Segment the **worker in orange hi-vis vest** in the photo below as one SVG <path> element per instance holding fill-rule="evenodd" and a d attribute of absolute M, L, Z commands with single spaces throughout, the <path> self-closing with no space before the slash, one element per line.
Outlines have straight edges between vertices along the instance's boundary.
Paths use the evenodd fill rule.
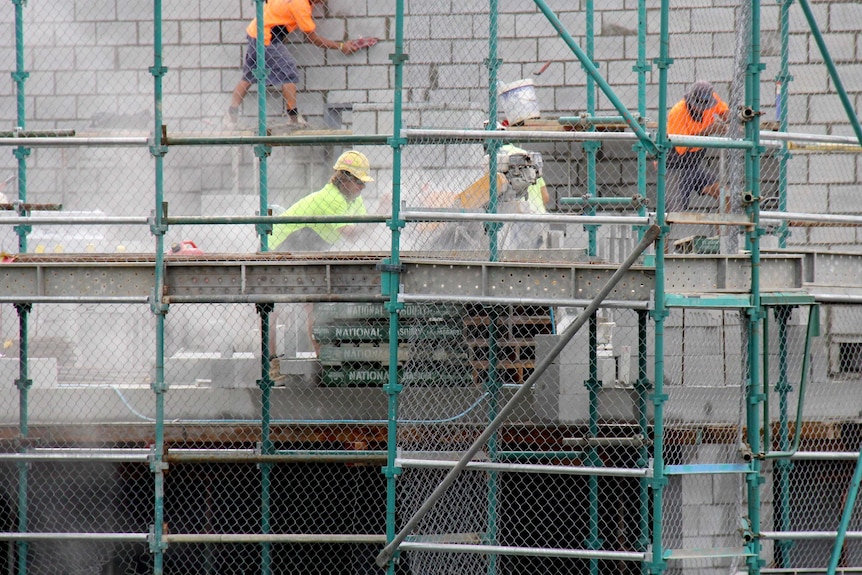
<path fill-rule="evenodd" d="M 728 115 L 728 106 L 717 94 L 710 82 L 700 81 L 691 85 L 683 98 L 672 107 L 667 116 L 667 135 L 704 136 L 722 134 L 726 132 L 726 122 Z M 676 189 L 669 189 L 666 204 L 667 211 L 683 211 L 688 209 L 691 198 L 697 194 L 705 194 L 717 198 L 720 194 L 720 188 L 715 175 L 705 164 L 705 149 L 676 146 L 668 152 L 666 165 L 671 175 L 675 171 L 678 179 Z"/>
<path fill-rule="evenodd" d="M 316 24 L 312 14 L 314 5 L 325 4 L 326 0 L 270 0 L 263 6 L 264 55 L 267 72 L 266 84 L 281 87 L 289 123 L 295 125 L 305 125 L 304 120 L 298 110 L 296 99 L 296 85 L 299 80 L 298 65 L 287 45 L 287 35 L 296 29 L 301 30 L 309 42 L 318 47 L 339 51 L 346 56 L 370 44 L 350 40 L 337 41 L 326 38 L 316 32 Z M 238 120 L 239 108 L 253 83 L 257 82 L 254 72 L 257 66 L 257 20 L 253 19 L 247 27 L 246 55 L 243 64 L 242 77 L 234 89 L 228 113 L 224 119 L 225 127 L 234 128 Z"/>

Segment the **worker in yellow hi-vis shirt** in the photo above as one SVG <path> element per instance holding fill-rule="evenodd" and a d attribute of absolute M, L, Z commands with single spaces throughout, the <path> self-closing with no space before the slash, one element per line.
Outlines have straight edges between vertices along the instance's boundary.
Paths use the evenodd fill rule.
<path fill-rule="evenodd" d="M 355 216 L 368 214 L 361 194 L 367 182 L 373 181 L 369 174 L 369 162 L 365 154 L 352 150 L 342 153 L 333 166 L 334 173 L 329 183 L 320 190 L 299 200 L 280 215 L 297 217 L 310 216 Z M 281 251 L 326 251 L 354 226 L 344 223 L 274 224 L 270 245 L 271 249 Z"/>

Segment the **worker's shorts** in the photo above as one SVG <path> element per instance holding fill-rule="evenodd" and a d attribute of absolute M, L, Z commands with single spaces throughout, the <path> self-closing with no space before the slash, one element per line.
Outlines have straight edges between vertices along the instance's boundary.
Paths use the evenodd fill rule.
<path fill-rule="evenodd" d="M 267 85 L 279 86 L 285 84 L 296 84 L 299 80 L 297 63 L 285 44 L 280 41 L 273 39 L 269 46 L 264 47 L 265 63 L 268 70 Z M 254 73 L 257 65 L 257 40 L 247 35 L 247 48 L 243 66 L 243 79 L 251 83 L 257 83 Z"/>
<path fill-rule="evenodd" d="M 705 150 L 690 151 L 681 155 L 672 149 L 668 154 L 666 165 L 669 176 L 675 175 L 677 179 L 676 188 L 669 186 L 666 199 L 666 211 L 682 211 L 687 210 L 692 196 L 702 193 L 703 189 L 716 181 L 715 175 L 706 165 Z"/>

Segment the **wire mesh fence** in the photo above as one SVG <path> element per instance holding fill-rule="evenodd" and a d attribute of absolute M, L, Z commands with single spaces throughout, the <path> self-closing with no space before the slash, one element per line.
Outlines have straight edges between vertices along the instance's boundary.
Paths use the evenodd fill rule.
<path fill-rule="evenodd" d="M 160 2 L 161 20 L 154 22 L 155 4 L 77 1 L 55 6 L 12 1 L 0 14 L 10 84 L 0 87 L 1 140 L 26 135 L 0 163 L 0 248 L 5 268 L 0 314 L 3 438 L 0 565 L 9 573 L 377 572 L 376 554 L 425 504 L 463 454 L 521 389 L 530 391 L 403 542 L 394 573 L 825 571 L 851 481 L 859 443 L 858 142 L 844 91 L 856 98 L 858 3 L 670 3 L 665 23 L 661 7 L 593 3 L 429 0 L 408 5 L 401 21 L 394 2 L 335 2 L 311 7 L 320 43 L 298 30 L 272 35 L 294 62 L 297 117 L 285 88 L 253 85 L 237 105 L 252 22 L 263 2 Z M 590 265 L 619 266 L 654 218 L 666 223 L 665 251 L 641 259 L 646 274 L 620 287 L 556 356 L 554 349 L 606 274 Z M 709 139 L 672 131 L 671 109 L 690 100 L 726 108 Z M 363 190 L 344 210 L 310 214 L 302 200 L 346 184 Z M 420 290 L 397 299 L 410 275 L 400 257 L 429 265 Z M 836 83 L 804 7 L 826 26 L 831 58 L 846 87 Z M 351 164 L 352 184 L 337 173 L 347 150 L 361 152 L 368 166 Z M 840 558 L 842 568 L 859 567 L 858 536 L 850 536 Z M 358 39 L 365 47 L 345 55 L 344 45 Z M 847 527 L 858 534 L 858 510 Z"/>

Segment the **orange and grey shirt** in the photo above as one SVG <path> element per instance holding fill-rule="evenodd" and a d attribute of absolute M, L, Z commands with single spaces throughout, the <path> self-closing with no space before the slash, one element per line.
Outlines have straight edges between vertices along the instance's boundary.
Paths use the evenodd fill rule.
<path fill-rule="evenodd" d="M 687 136 L 696 135 L 700 135 L 703 131 L 714 123 L 715 119 L 715 115 L 722 115 L 727 112 L 728 106 L 718 95 L 714 93 L 716 104 L 704 111 L 700 121 L 695 120 L 690 114 L 686 105 L 685 99 L 681 100 L 674 105 L 668 113 L 667 122 L 667 133 L 670 135 L 683 135 Z M 690 148 L 679 146 L 674 148 L 681 155 L 690 151 L 692 152 L 700 150 L 700 148 Z"/>
<path fill-rule="evenodd" d="M 312 16 L 313 8 L 309 0 L 268 0 L 263 9 L 264 35 L 264 44 L 268 46 L 272 40 L 272 28 L 276 26 L 284 26 L 289 33 L 298 28 L 305 33 L 314 32 L 316 25 Z M 255 17 L 246 29 L 248 35 L 253 38 L 257 38 L 257 22 Z"/>

